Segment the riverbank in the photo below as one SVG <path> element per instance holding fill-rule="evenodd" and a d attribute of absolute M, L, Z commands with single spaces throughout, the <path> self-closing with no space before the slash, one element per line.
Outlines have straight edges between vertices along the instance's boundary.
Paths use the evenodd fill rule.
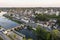
<path fill-rule="evenodd" d="M 17 23 L 22 24 L 22 22 L 20 22 L 20 21 L 15 19 L 12 17 L 5 14 L 3 16 Z"/>

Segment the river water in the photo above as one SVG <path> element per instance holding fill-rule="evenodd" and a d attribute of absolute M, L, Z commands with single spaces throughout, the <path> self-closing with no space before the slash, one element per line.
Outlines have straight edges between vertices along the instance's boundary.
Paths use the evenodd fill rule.
<path fill-rule="evenodd" d="M 3 16 L 3 14 L 6 14 L 6 12 L 1 12 L 0 15 L 0 24 L 3 28 L 8 29 L 15 27 L 19 25 L 18 23 L 14 22 Z"/>

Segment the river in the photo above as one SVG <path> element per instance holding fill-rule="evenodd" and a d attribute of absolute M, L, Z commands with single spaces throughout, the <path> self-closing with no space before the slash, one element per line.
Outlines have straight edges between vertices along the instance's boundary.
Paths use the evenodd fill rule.
<path fill-rule="evenodd" d="M 7 13 L 5 12 L 1 12 L 0 15 L 0 24 L 3 28 L 8 29 L 15 27 L 19 25 L 18 23 L 14 22 L 3 16 L 3 15 Z"/>

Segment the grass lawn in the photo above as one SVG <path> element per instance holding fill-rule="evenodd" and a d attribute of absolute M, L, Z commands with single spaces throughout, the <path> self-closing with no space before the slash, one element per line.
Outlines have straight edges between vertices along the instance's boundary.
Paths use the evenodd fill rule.
<path fill-rule="evenodd" d="M 23 40 L 34 40 L 31 38 L 27 38 L 29 39 L 23 38 Z"/>

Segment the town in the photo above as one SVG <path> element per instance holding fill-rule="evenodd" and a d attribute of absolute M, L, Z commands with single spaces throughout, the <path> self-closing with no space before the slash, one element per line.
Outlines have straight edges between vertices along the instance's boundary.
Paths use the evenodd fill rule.
<path fill-rule="evenodd" d="M 47 8 L 41 7 L 35 7 L 37 8 L 33 7 L 35 8 L 0 8 L 0 34 L 1 38 L 0 36 L 1 40 L 59 40 L 60 38 L 60 8 L 58 7 L 45 7 Z"/>

